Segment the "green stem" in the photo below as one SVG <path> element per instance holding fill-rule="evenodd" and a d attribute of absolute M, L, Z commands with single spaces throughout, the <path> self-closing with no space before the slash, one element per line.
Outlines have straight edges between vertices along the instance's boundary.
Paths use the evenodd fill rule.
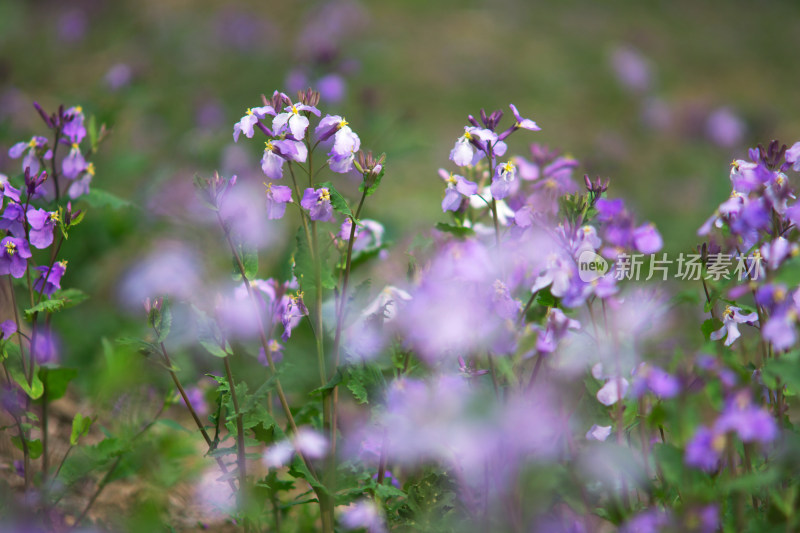
<path fill-rule="evenodd" d="M 230 392 L 236 416 L 237 434 L 237 461 L 239 473 L 239 489 L 240 509 L 246 509 L 245 500 L 247 490 L 246 479 L 246 464 L 243 421 L 243 415 L 240 409 L 229 361 L 230 357 L 226 356 L 224 359 L 224 364 Z"/>

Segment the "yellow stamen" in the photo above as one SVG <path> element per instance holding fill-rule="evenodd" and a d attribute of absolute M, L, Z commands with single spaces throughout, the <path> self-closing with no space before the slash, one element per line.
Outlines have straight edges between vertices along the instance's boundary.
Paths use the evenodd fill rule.
<path fill-rule="evenodd" d="M 86 171 L 89 175 L 94 176 L 95 176 L 95 168 L 93 163 L 89 163 L 87 166 Z"/>
<path fill-rule="evenodd" d="M 725 434 L 721 434 L 714 437 L 711 444 L 712 448 L 713 449 L 718 452 L 722 452 L 725 448 L 727 443 L 727 438 Z"/>
<path fill-rule="evenodd" d="M 273 141 L 266 141 L 265 144 L 265 152 L 268 151 L 274 151 L 274 146 L 272 142 Z"/>
<path fill-rule="evenodd" d="M 246 111 L 246 115 L 253 115 L 253 112 L 251 108 L 248 108 Z"/>
<path fill-rule="evenodd" d="M 5 244 L 5 248 L 7 255 L 12 256 L 16 253 L 17 249 L 16 244 L 10 241 Z"/>
<path fill-rule="evenodd" d="M 33 139 L 32 137 L 28 144 L 29 148 L 35 148 L 37 145 L 37 141 L 35 137 Z"/>
<path fill-rule="evenodd" d="M 330 199 L 330 193 L 328 189 L 326 188 L 322 188 L 320 192 L 318 203 L 322 203 L 328 201 L 329 203 Z"/>
<path fill-rule="evenodd" d="M 74 110 L 76 114 L 81 114 L 83 110 L 82 111 L 82 106 L 76 106 L 75 105 Z"/>
<path fill-rule="evenodd" d="M 339 123 L 339 128 L 341 128 L 347 126 L 349 123 L 345 120 L 347 119 L 342 118 L 342 119 Z"/>

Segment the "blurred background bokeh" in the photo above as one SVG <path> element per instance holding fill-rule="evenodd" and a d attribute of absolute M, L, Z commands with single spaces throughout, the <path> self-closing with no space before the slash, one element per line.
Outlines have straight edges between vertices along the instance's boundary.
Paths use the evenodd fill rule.
<path fill-rule="evenodd" d="M 747 147 L 776 138 L 790 144 L 800 139 L 800 68 L 800 4 L 791 1 L 643 2 L 568 0 L 559 2 L 391 0 L 369 3 L 352 0 L 283 2 L 187 0 L 52 1 L 8 0 L 0 1 L 0 172 L 18 175 L 20 162 L 8 159 L 8 146 L 45 130 L 31 104 L 37 100 L 47 109 L 78 104 L 113 131 L 95 160 L 97 174 L 93 185 L 134 202 L 130 209 L 95 208 L 63 248 L 71 266 L 63 283 L 89 292 L 91 300 L 56 320 L 64 338 L 64 363 L 87 365 L 101 352 L 100 338 L 110 339 L 141 330 L 140 306 L 123 282 L 142 258 L 171 254 L 179 246 L 206 251 L 222 245 L 217 231 L 205 225 L 187 205 L 193 175 L 209 176 L 214 170 L 260 185 L 259 142 L 233 142 L 232 127 L 248 107 L 259 105 L 261 93 L 313 86 L 323 91 L 322 111 L 344 115 L 362 138 L 362 148 L 388 153 L 386 178 L 365 216 L 385 222 L 389 238 L 404 247 L 410 237 L 441 220 L 442 185 L 436 170 L 451 165 L 447 157 L 469 114 L 506 108 L 510 101 L 542 127 L 541 133 L 514 136 L 511 150 L 526 155 L 528 139 L 562 149 L 581 161 L 580 173 L 613 178 L 610 195 L 625 197 L 641 220 L 653 220 L 663 233 L 668 251 L 689 251 L 696 242 L 695 231 L 729 191 L 728 163 L 745 156 Z M 263 252 L 285 271 L 293 219 L 289 219 Z M 157 268 L 173 268 L 175 282 L 185 278 L 182 265 L 168 262 Z"/>

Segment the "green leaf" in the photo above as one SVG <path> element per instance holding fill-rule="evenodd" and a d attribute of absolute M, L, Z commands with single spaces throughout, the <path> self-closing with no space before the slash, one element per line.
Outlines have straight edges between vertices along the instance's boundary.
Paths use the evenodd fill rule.
<path fill-rule="evenodd" d="M 244 274 L 248 280 L 256 279 L 258 272 L 258 254 L 257 249 L 253 246 L 242 243 L 235 243 L 236 252 L 241 261 L 244 268 Z M 242 273 L 238 262 L 235 257 L 232 257 L 233 267 L 233 271 L 232 276 L 235 282 L 242 279 Z"/>
<path fill-rule="evenodd" d="M 194 432 L 186 428 L 174 420 L 162 418 L 158 420 L 158 424 L 162 425 L 174 430 L 191 434 Z"/>
<path fill-rule="evenodd" d="M 172 319 L 172 315 L 170 307 L 170 303 L 168 297 L 162 297 L 160 306 L 153 305 L 148 314 L 148 323 L 158 334 L 157 342 L 164 342 L 168 336 L 171 329 Z"/>
<path fill-rule="evenodd" d="M 351 392 L 358 403 L 363 404 L 368 403 L 369 399 L 369 391 L 384 386 L 385 382 L 383 375 L 380 370 L 373 365 L 363 365 L 357 366 L 353 365 L 348 370 L 348 374 L 347 387 Z"/>
<path fill-rule="evenodd" d="M 314 301 L 316 290 L 315 282 L 316 276 L 316 266 L 311 254 L 311 250 L 304 231 L 301 227 L 296 236 L 297 248 L 294 255 L 294 273 L 301 287 L 305 294 L 304 301 Z M 318 259 L 320 262 L 320 274 L 322 287 L 329 289 L 336 287 L 336 281 L 330 268 L 327 259 L 327 248 L 323 246 Z"/>
<path fill-rule="evenodd" d="M 322 395 L 325 391 L 329 391 L 334 389 L 338 384 L 342 382 L 343 376 L 341 368 L 337 368 L 336 372 L 332 378 L 324 385 L 313 390 L 308 394 L 313 395 Z"/>
<path fill-rule="evenodd" d="M 452 225 L 444 223 L 437 223 L 435 227 L 438 230 L 447 233 L 449 233 L 460 239 L 464 239 L 471 236 L 475 234 L 474 230 L 471 228 L 459 226 Z"/>
<path fill-rule="evenodd" d="M 130 345 L 136 346 L 138 352 L 143 355 L 147 356 L 160 354 L 160 348 L 154 344 L 140 339 L 124 337 L 116 339 L 117 344 Z"/>
<path fill-rule="evenodd" d="M 39 377 L 43 383 L 43 385 L 47 392 L 47 400 L 52 401 L 63 397 L 66 392 L 69 382 L 73 380 L 78 374 L 77 369 L 56 367 L 51 368 L 47 367 L 41 367 L 38 373 Z"/>
<path fill-rule="evenodd" d="M 217 323 L 198 308 L 193 307 L 195 312 L 198 341 L 211 355 L 222 358 L 226 357 L 232 353 L 230 345 L 223 337 L 220 329 Z"/>
<path fill-rule="evenodd" d="M 69 308 L 79 304 L 88 298 L 88 295 L 77 289 L 67 289 L 56 291 L 51 298 L 43 301 L 31 308 L 25 310 L 26 319 L 30 320 L 35 313 L 43 312 L 50 313 Z"/>
<path fill-rule="evenodd" d="M 540 305 L 544 307 L 551 307 L 555 306 L 557 302 L 555 297 L 551 294 L 549 286 L 538 292 L 536 298 L 536 302 Z"/>
<path fill-rule="evenodd" d="M 319 183 L 318 188 L 327 188 L 329 192 L 331 205 L 337 211 L 347 216 L 352 219 L 355 217 L 345 198 L 340 194 L 330 182 Z"/>
<path fill-rule="evenodd" d="M 99 135 L 97 127 L 96 118 L 93 114 L 88 121 L 88 125 L 87 130 L 90 142 L 91 147 L 93 152 L 97 151 Z"/>
<path fill-rule="evenodd" d="M 43 384 L 37 373 L 34 373 L 32 382 L 29 386 L 27 379 L 23 373 L 21 368 L 14 365 L 7 365 L 8 370 L 14 380 L 31 399 L 35 400 L 41 397 L 43 393 Z"/>
<path fill-rule="evenodd" d="M 70 444 L 73 446 L 77 445 L 80 437 L 87 435 L 93 421 L 90 417 L 85 417 L 79 413 L 76 413 L 72 423 L 72 429 L 70 439 Z"/>
<path fill-rule="evenodd" d="M 701 330 L 706 340 L 710 340 L 710 334 L 715 331 L 719 330 L 723 325 L 722 321 L 715 318 L 711 318 L 704 321 L 701 327 Z"/>
<path fill-rule="evenodd" d="M 800 352 L 793 351 L 775 358 L 768 360 L 765 364 L 762 373 L 765 385 L 772 389 L 776 388 L 780 379 L 781 385 L 785 385 L 794 392 L 800 392 L 800 359 L 799 361 Z"/>
<path fill-rule="evenodd" d="M 107 191 L 93 187 L 92 187 L 89 193 L 81 197 L 91 206 L 101 208 L 108 207 L 114 210 L 125 208 L 135 207 L 133 203 Z"/>
<path fill-rule="evenodd" d="M 33 460 L 38 459 L 42 454 L 43 449 L 42 442 L 38 439 L 34 440 L 27 440 L 26 442 L 30 459 Z M 10 438 L 12 442 L 15 447 L 22 451 L 23 450 L 22 439 L 18 436 L 14 436 Z"/>
<path fill-rule="evenodd" d="M 376 176 L 372 177 L 368 180 L 363 180 L 359 187 L 360 192 L 366 192 L 366 196 L 372 195 L 377 189 L 380 184 L 385 172 L 385 164 L 381 166 L 381 170 Z"/>

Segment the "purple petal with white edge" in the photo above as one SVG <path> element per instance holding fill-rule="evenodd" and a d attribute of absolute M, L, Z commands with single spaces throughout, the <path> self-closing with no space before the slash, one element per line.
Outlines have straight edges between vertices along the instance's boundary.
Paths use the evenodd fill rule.
<path fill-rule="evenodd" d="M 314 131 L 315 135 L 320 142 L 324 142 L 337 132 L 339 125 L 343 120 L 342 116 L 334 115 L 326 115 L 326 117 L 322 118 Z"/>
<path fill-rule="evenodd" d="M 306 111 L 311 113 L 318 117 L 322 114 L 321 113 L 316 107 L 303 104 L 296 104 L 295 106 L 298 111 Z"/>
<path fill-rule="evenodd" d="M 348 126 L 342 126 L 336 133 L 334 137 L 334 144 L 330 154 L 329 155 L 335 156 L 348 157 L 354 152 L 358 151 L 360 147 L 360 137 Z"/>

